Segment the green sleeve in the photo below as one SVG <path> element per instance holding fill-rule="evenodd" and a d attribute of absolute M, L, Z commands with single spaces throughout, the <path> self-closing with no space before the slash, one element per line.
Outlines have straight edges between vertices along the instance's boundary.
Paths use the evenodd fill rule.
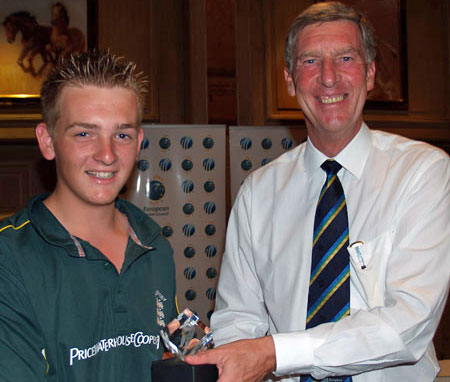
<path fill-rule="evenodd" d="M 22 278 L 13 259 L 13 255 L 4 242 L 0 239 L 0 381 L 7 382 L 35 382 L 44 381 L 47 370 L 47 363 L 43 355 L 44 342 Z"/>

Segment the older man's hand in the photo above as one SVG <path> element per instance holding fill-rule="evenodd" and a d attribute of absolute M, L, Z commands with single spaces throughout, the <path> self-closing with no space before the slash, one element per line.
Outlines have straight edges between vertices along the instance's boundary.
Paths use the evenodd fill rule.
<path fill-rule="evenodd" d="M 220 346 L 217 348 L 200 352 L 193 356 L 186 356 L 185 361 L 190 364 L 194 365 L 203 364 L 215 364 L 219 372 L 219 378 L 217 382 L 251 382 L 262 381 L 266 375 L 275 370 L 276 366 L 276 360 L 274 344 L 271 336 L 248 340 L 241 340 Z"/>

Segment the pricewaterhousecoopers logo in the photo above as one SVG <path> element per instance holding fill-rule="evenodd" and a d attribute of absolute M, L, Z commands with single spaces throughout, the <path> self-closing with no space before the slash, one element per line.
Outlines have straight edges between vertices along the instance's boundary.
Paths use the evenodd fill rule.
<path fill-rule="evenodd" d="M 160 343 L 160 339 L 159 335 L 153 335 L 145 334 L 141 331 L 140 331 L 126 335 L 120 335 L 116 337 L 106 339 L 102 339 L 92 346 L 85 349 L 81 349 L 74 347 L 70 349 L 70 356 L 69 363 L 71 367 L 75 361 L 85 360 L 95 356 L 101 352 L 107 352 L 115 348 L 123 346 L 127 347 L 131 346 L 138 348 L 144 345 L 152 345 L 157 349 L 159 349 Z"/>

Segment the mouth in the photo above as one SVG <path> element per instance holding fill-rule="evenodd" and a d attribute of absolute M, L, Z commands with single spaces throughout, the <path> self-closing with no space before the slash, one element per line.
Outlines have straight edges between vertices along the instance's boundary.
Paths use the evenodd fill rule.
<path fill-rule="evenodd" d="M 115 172 L 101 172 L 91 171 L 87 171 L 87 174 L 91 176 L 93 176 L 99 179 L 111 179 L 115 174 Z"/>
<path fill-rule="evenodd" d="M 345 99 L 346 99 L 348 95 L 346 94 L 340 94 L 342 95 L 328 96 L 317 96 L 316 98 L 318 101 L 319 102 L 323 104 L 332 104 L 341 102 Z"/>

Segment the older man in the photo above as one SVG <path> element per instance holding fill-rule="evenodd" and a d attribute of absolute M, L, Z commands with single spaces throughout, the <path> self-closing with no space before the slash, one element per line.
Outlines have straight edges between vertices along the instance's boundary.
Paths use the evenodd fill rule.
<path fill-rule="evenodd" d="M 372 33 L 366 19 L 348 7 L 336 2 L 314 4 L 296 18 L 287 37 L 285 77 L 289 94 L 295 96 L 304 114 L 308 135 L 308 141 L 248 177 L 241 189 L 231 213 L 212 327 L 218 348 L 187 359 L 190 363 L 216 363 L 220 373 L 219 382 L 260 380 L 273 371 L 279 377 L 294 381 L 310 381 L 314 380 L 368 382 L 433 381 L 439 370 L 432 342 L 448 293 L 450 232 L 450 165 L 448 155 L 429 145 L 379 131 L 371 131 L 363 121 L 362 111 L 367 95 L 374 85 L 375 70 L 375 52 Z"/>

